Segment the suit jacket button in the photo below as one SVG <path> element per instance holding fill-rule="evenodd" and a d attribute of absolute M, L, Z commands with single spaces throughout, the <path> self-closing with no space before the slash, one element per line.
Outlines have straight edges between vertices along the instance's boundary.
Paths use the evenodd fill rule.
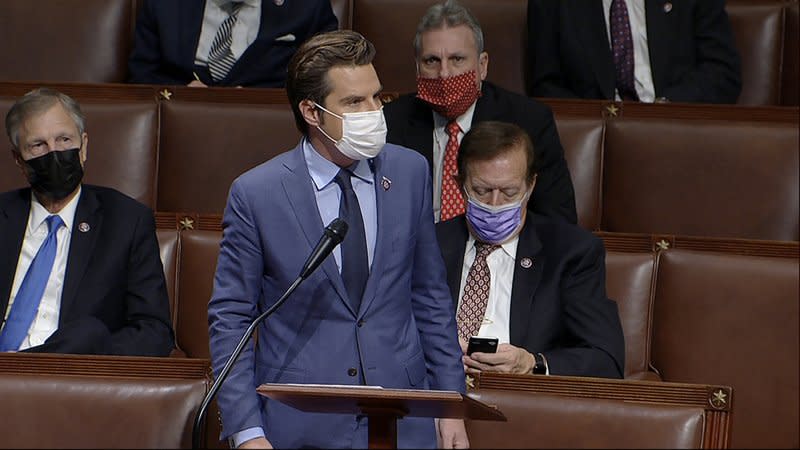
<path fill-rule="evenodd" d="M 349 376 L 353 376 L 352 377 L 356 376 L 358 372 L 356 368 L 349 368 L 347 372 Z"/>
<path fill-rule="evenodd" d="M 365 323 L 366 322 L 362 319 L 358 321 L 357 324 L 358 327 L 362 327 Z"/>

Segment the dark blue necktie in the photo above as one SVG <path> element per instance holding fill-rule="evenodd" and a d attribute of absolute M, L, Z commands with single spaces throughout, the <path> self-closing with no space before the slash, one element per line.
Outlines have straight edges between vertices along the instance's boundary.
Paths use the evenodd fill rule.
<path fill-rule="evenodd" d="M 339 171 L 334 180 L 342 191 L 339 212 L 339 216 L 349 224 L 348 232 L 341 246 L 341 275 L 352 306 L 355 311 L 359 309 L 365 286 L 369 273 L 369 268 L 364 223 L 358 199 L 353 189 L 351 181 L 352 172 L 348 168 L 344 168 Z"/>
<path fill-rule="evenodd" d="M 0 352 L 18 350 L 28 332 L 37 312 L 54 263 L 57 249 L 57 231 L 64 223 L 58 215 L 51 215 L 46 220 L 49 232 L 33 259 L 14 300 L 8 319 L 0 335 Z"/>

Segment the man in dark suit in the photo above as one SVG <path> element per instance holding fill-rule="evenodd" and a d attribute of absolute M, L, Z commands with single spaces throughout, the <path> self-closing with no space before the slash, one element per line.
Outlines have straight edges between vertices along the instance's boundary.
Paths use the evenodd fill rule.
<path fill-rule="evenodd" d="M 418 93 L 401 96 L 384 107 L 388 128 L 387 141 L 414 149 L 426 156 L 433 171 L 434 196 L 433 201 L 436 220 L 445 220 L 462 212 L 464 207 L 453 181 L 455 156 L 458 151 L 458 142 L 471 126 L 485 120 L 498 120 L 516 123 L 527 131 L 536 145 L 539 179 L 533 198 L 532 206 L 537 213 L 566 220 L 571 223 L 577 222 L 573 187 L 552 113 L 548 107 L 534 100 L 505 90 L 485 81 L 488 69 L 488 55 L 483 48 L 483 35 L 479 24 L 468 10 L 452 0 L 430 7 L 418 25 L 414 44 L 416 53 Z"/>
<path fill-rule="evenodd" d="M 533 146 L 525 131 L 513 124 L 489 121 L 474 125 L 462 141 L 457 162 L 459 188 L 467 201 L 466 214 L 437 224 L 437 234 L 445 262 L 451 294 L 458 302 L 456 315 L 462 348 L 466 353 L 466 341 L 472 336 L 497 337 L 500 343 L 496 353 L 474 353 L 463 358 L 467 372 L 485 371 L 622 378 L 624 371 L 624 341 L 616 303 L 607 298 L 605 288 L 605 251 L 601 240 L 577 226 L 537 215 L 526 209 L 537 179 Z"/>
<path fill-rule="evenodd" d="M 129 80 L 134 83 L 172 84 L 206 86 L 284 87 L 287 63 L 301 43 L 317 32 L 334 30 L 339 26 L 329 0 L 205 0 L 143 0 L 137 21 L 133 51 L 129 59 Z"/>
<path fill-rule="evenodd" d="M 529 92 L 533 96 L 599 99 L 719 103 L 736 103 L 741 90 L 741 73 L 740 62 L 723 0 L 691 0 L 679 1 L 657 0 L 529 0 L 528 19 L 530 83 Z"/>
<path fill-rule="evenodd" d="M 84 118 L 77 103 L 66 95 L 44 88 L 29 92 L 13 105 L 5 119 L 15 161 L 31 184 L 30 188 L 0 194 L 0 320 L 0 351 L 165 356 L 174 348 L 165 280 L 156 237 L 154 216 L 147 207 L 112 189 L 81 184 L 88 142 Z"/>

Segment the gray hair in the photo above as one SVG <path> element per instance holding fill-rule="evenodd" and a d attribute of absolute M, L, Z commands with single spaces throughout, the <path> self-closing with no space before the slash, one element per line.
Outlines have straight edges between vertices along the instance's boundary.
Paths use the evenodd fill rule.
<path fill-rule="evenodd" d="M 462 25 L 468 26 L 471 30 L 474 36 L 476 46 L 479 54 L 484 51 L 484 40 L 482 30 L 477 20 L 469 11 L 455 0 L 447 0 L 446 2 L 433 5 L 427 11 L 418 24 L 414 41 L 415 56 L 419 57 L 421 50 L 421 46 L 422 34 L 428 31 L 445 27 L 454 27 Z"/>
<path fill-rule="evenodd" d="M 26 121 L 32 117 L 44 113 L 57 103 L 61 104 L 67 113 L 72 119 L 78 129 L 79 135 L 83 135 L 85 128 L 85 117 L 82 112 L 78 103 L 70 97 L 53 89 L 47 88 L 38 88 L 27 93 L 22 97 L 16 101 L 7 114 L 5 120 L 6 130 L 14 151 L 19 152 L 19 130 L 21 125 Z"/>

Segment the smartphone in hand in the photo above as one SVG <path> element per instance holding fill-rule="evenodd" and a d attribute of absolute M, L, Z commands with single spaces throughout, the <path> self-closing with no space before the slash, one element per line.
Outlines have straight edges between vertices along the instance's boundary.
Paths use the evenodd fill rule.
<path fill-rule="evenodd" d="M 496 353 L 499 339 L 495 338 L 473 336 L 469 338 L 467 350 L 467 355 L 470 355 L 475 352 L 488 353 Z"/>

